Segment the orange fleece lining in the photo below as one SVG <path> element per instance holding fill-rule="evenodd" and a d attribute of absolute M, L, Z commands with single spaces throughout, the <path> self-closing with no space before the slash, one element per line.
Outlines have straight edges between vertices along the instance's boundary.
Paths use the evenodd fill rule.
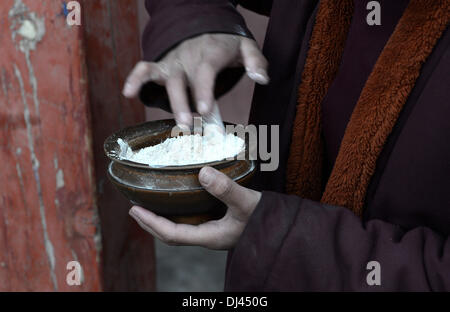
<path fill-rule="evenodd" d="M 396 28 L 377 61 L 363 89 L 345 132 L 333 170 L 322 195 L 323 145 L 321 133 L 321 107 L 322 101 L 339 67 L 353 11 L 352 0 L 322 0 L 319 7 L 299 90 L 299 95 L 288 164 L 286 191 L 290 193 L 329 204 L 350 208 L 356 215 L 361 215 L 368 186 L 375 171 L 377 160 L 420 74 L 420 70 L 447 26 L 450 18 L 450 0 L 411 0 Z"/>

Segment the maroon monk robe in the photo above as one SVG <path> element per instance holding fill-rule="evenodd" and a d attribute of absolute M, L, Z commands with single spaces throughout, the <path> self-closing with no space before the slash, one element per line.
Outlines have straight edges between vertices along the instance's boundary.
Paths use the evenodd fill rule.
<path fill-rule="evenodd" d="M 431 51 L 420 65 L 419 77 L 404 80 L 405 85 L 412 84 L 413 88 L 406 94 L 399 88 L 399 95 L 407 99 L 388 138 L 384 143 L 365 195 L 362 220 L 346 207 L 324 204 L 297 196 L 284 195 L 286 180 L 286 170 L 298 97 L 298 91 L 317 14 L 317 0 L 276 0 L 272 1 L 237 1 L 249 8 L 271 16 L 263 52 L 269 61 L 271 82 L 269 86 L 258 86 L 255 91 L 250 122 L 256 124 L 281 124 L 280 151 L 280 166 L 277 171 L 258 173 L 257 186 L 265 191 L 242 236 L 234 250 L 227 273 L 226 290 L 362 290 L 367 291 L 450 290 L 450 184 L 450 121 L 450 90 L 448 86 L 450 66 L 449 0 L 410 0 L 413 5 L 424 5 L 422 12 L 426 15 L 428 9 L 436 14 L 421 21 L 434 25 L 422 33 L 420 27 L 401 19 L 394 33 L 397 37 L 424 42 L 429 39 L 426 31 L 440 30 L 443 25 L 447 27 L 432 45 Z M 251 37 L 242 19 L 229 0 L 178 0 L 170 1 L 147 0 L 147 7 L 152 18 L 144 36 L 144 48 L 145 60 L 156 61 L 169 49 L 183 40 L 207 32 L 233 33 Z M 398 69 L 394 66 L 390 69 L 394 78 L 397 71 L 413 68 L 418 58 L 402 59 L 403 50 L 383 58 L 402 65 Z M 368 262 L 376 260 L 381 264 L 381 286 L 369 286 L 366 281 Z M 142 91 L 143 99 L 151 86 L 147 85 Z M 401 46 L 403 40 L 398 40 L 389 46 Z M 417 38 L 407 31 L 414 31 L 417 26 Z M 411 15 L 417 12 L 405 9 Z M 385 69 L 379 76 L 388 74 Z M 321 1 L 327 6 L 331 1 Z"/>

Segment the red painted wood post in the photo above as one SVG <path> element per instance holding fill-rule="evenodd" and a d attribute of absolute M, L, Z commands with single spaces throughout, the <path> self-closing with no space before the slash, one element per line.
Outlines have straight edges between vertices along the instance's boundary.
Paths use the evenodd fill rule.
<path fill-rule="evenodd" d="M 153 240 L 150 235 L 141 230 L 128 214 L 130 203 L 115 189 L 106 177 L 107 160 L 104 155 L 103 148 L 103 141 L 113 132 L 124 127 L 145 121 L 145 115 L 144 106 L 137 101 L 131 101 L 124 98 L 121 93 L 124 82 L 129 72 L 140 59 L 140 38 L 137 11 L 137 4 L 135 0 L 122 0 L 118 1 L 104 0 L 84 0 L 83 5 L 84 22 L 83 27 L 86 45 L 86 59 L 89 71 L 89 91 L 92 115 L 94 146 L 94 156 L 97 179 L 98 199 L 100 218 L 102 222 L 104 272 L 105 290 L 153 290 L 155 273 Z"/>
<path fill-rule="evenodd" d="M 82 26 L 67 26 L 61 1 L 4 0 L 0 9 L 0 275 L 0 291 L 51 291 L 154 290 L 154 260 L 152 240 L 135 226 L 127 216 L 128 204 L 104 179 L 106 162 L 101 147 L 104 137 L 122 126 L 142 121 L 143 107 L 138 103 L 127 103 L 118 95 L 125 73 L 139 57 L 135 1 L 87 1 L 82 3 L 84 13 Z M 84 271 L 81 286 L 70 286 L 66 283 L 67 263 L 73 260 L 79 261 Z M 93 20 L 97 13 L 118 18 Z"/>

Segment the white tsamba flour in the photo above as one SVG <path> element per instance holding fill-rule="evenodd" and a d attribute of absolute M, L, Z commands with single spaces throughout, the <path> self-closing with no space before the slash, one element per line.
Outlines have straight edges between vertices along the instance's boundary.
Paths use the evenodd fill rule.
<path fill-rule="evenodd" d="M 122 140 L 118 138 L 118 143 L 121 148 L 120 158 L 139 163 L 146 164 L 153 167 L 164 166 L 174 166 L 189 165 L 217 161 L 235 157 L 245 149 L 245 141 L 231 133 L 226 135 L 216 134 L 202 136 L 198 134 L 181 136 L 167 139 L 159 144 L 141 149 L 135 152 Z"/>

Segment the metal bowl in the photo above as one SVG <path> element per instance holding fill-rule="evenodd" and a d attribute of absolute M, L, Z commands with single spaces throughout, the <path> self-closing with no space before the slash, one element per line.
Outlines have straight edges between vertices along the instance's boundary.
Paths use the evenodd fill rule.
<path fill-rule="evenodd" d="M 226 207 L 218 200 L 207 192 L 199 183 L 198 176 L 200 169 L 205 166 L 210 166 L 222 172 L 240 185 L 248 186 L 255 170 L 255 162 L 251 160 L 225 160 L 207 163 L 183 166 L 153 167 L 119 158 L 120 152 L 120 147 L 116 140 L 120 138 L 129 145 L 132 150 L 136 150 L 158 144 L 170 137 L 172 129 L 175 125 L 175 120 L 159 120 L 145 123 L 123 129 L 113 134 L 107 138 L 104 144 L 105 155 L 111 159 L 108 169 L 108 177 L 115 187 L 130 200 L 132 204 L 137 205 L 152 211 L 157 214 L 168 218 L 178 223 L 199 224 L 209 220 L 222 218 L 226 211 Z"/>

